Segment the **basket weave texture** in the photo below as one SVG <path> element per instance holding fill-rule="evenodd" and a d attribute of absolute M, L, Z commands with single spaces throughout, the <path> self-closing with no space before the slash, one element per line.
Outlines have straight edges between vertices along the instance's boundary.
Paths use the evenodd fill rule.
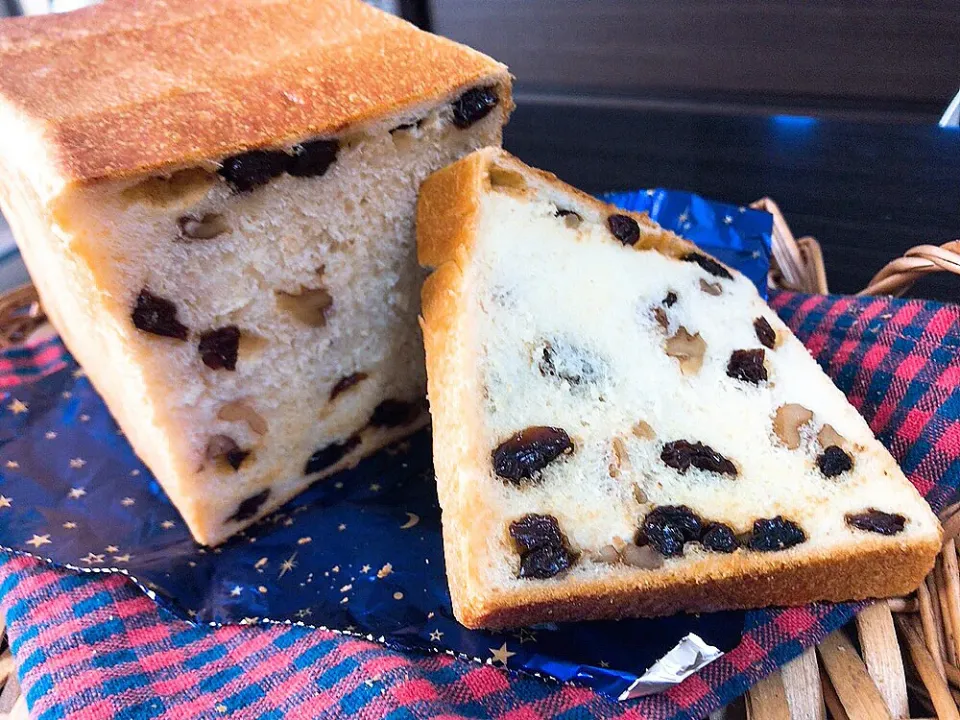
<path fill-rule="evenodd" d="M 850 625 L 829 635 L 816 649 L 812 648 L 751 688 L 740 701 L 711 715 L 711 720 L 902 720 L 918 718 L 960 719 L 960 564 L 956 539 L 960 532 L 960 502 L 943 510 L 944 543 L 933 572 L 912 596 L 880 601 L 864 609 Z M 766 197 L 750 205 L 773 215 L 772 258 L 768 284 L 771 288 L 819 294 L 829 293 L 820 244 L 812 237 L 795 238 L 776 204 Z M 960 275 L 960 239 L 938 246 L 921 244 L 881 269 L 859 295 L 904 295 L 920 277 L 937 271 Z M 25 285 L 0 296 L 0 350 L 51 334 L 33 285 Z M 27 701 L 20 690 L 10 649 L 0 645 L 0 720 L 27 720 Z M 920 708 L 924 715 L 910 715 L 911 709 Z M 6 630 L 0 618 L 0 637 Z"/>

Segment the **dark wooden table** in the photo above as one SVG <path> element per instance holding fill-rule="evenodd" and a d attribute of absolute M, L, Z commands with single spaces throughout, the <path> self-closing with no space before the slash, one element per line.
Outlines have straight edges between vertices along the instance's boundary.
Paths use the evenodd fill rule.
<path fill-rule="evenodd" d="M 599 106 L 577 106 L 549 100 L 521 97 L 505 135 L 505 147 L 528 163 L 551 171 L 588 192 L 660 187 L 690 190 L 716 199 L 743 204 L 767 195 L 777 202 L 796 236 L 813 235 L 822 244 L 831 292 L 852 293 L 863 288 L 877 270 L 915 244 L 940 244 L 960 237 L 960 131 L 928 125 L 876 124 L 790 117 L 741 116 Z M 919 282 L 910 295 L 960 302 L 960 278 L 940 276 Z"/>

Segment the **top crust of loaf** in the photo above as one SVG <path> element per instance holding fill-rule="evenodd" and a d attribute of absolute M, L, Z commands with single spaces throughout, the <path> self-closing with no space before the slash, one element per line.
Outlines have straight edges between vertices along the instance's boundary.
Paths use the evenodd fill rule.
<path fill-rule="evenodd" d="M 469 48 L 425 32 L 356 0 L 140 0 L 116 0 L 67 14 L 0 21 L 0 134 L 14 137 L 1 151 L 10 170 L 48 192 L 73 183 L 174 169 L 268 145 L 292 144 L 308 137 L 335 135 L 344 128 L 448 97 L 458 89 L 484 81 L 506 82 L 506 67 Z"/>

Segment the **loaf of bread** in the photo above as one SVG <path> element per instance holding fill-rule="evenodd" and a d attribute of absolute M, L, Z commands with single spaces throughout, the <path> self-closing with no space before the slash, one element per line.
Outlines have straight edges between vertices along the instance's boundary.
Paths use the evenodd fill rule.
<path fill-rule="evenodd" d="M 434 174 L 422 186 L 417 209 L 418 260 L 432 271 L 421 293 L 429 394 L 447 573 L 456 616 L 465 626 L 498 628 L 550 621 L 638 616 L 896 595 L 912 591 L 931 568 L 941 543 L 938 520 L 864 422 L 747 279 L 641 215 L 621 212 L 517 161 L 499 149 L 488 147 Z"/>
<path fill-rule="evenodd" d="M 472 50 L 426 33 L 356 0 L 169 0 L 163 3 L 117 0 L 73 13 L 0 22 L 0 186 L 2 203 L 47 314 L 108 405 L 139 456 L 151 469 L 199 542 L 215 545 L 308 486 L 425 423 L 423 350 L 417 322 L 422 274 L 415 259 L 414 214 L 418 186 L 429 173 L 482 146 L 497 144 L 513 103 L 505 67 Z"/>

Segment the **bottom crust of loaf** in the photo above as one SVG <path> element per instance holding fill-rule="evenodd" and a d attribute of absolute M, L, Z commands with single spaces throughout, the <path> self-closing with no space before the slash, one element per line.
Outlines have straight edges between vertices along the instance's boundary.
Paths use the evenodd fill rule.
<path fill-rule="evenodd" d="M 689 576 L 681 579 L 663 577 L 660 585 L 641 590 L 617 579 L 591 580 L 552 586 L 547 585 L 487 594 L 482 598 L 460 593 L 460 603 L 455 603 L 458 620 L 468 628 L 502 629 L 544 622 L 665 616 L 683 612 L 708 612 L 732 609 L 803 605 L 818 601 L 835 602 L 904 595 L 915 590 L 932 568 L 940 546 L 932 542 L 896 549 L 887 545 L 813 558 L 795 559 L 782 563 L 771 560 L 769 569 L 749 571 L 720 578 L 703 579 Z"/>

